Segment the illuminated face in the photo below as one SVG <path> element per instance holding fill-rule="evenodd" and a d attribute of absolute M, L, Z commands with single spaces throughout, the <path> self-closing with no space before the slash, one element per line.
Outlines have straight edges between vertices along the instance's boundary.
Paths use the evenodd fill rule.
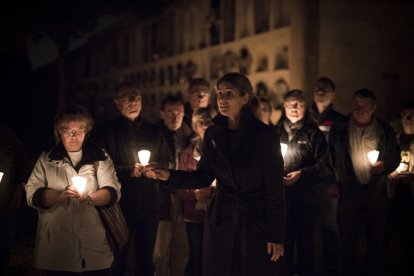
<path fill-rule="evenodd" d="M 201 85 L 194 85 L 190 88 L 189 93 L 189 95 L 188 100 L 190 104 L 192 111 L 194 112 L 203 107 L 207 107 L 209 102 L 210 92 L 208 87 Z"/>
<path fill-rule="evenodd" d="M 59 132 L 64 148 L 69 152 L 76 152 L 81 150 L 85 138 L 86 132 L 86 123 L 82 121 L 71 121 L 65 125 L 64 124 L 62 128 L 60 128 Z"/>
<path fill-rule="evenodd" d="M 295 97 L 291 97 L 287 99 L 286 99 L 283 105 L 286 116 L 289 120 L 290 122 L 295 123 L 299 121 L 304 118 L 306 107 L 305 103 L 302 99 Z"/>
<path fill-rule="evenodd" d="M 318 103 L 325 105 L 328 105 L 332 103 L 334 99 L 335 95 L 334 91 L 330 88 L 326 88 L 315 86 L 314 91 L 314 100 L 317 104 Z"/>
<path fill-rule="evenodd" d="M 414 109 L 406 109 L 402 112 L 401 113 L 401 119 L 403 130 L 405 134 L 414 134 Z"/>
<path fill-rule="evenodd" d="M 184 106 L 181 102 L 178 102 L 174 103 L 166 103 L 164 110 L 160 111 L 160 116 L 167 128 L 173 131 L 177 130 L 181 127 L 184 115 Z"/>
<path fill-rule="evenodd" d="M 355 123 L 359 125 L 362 125 L 370 123 L 372 119 L 372 117 L 376 109 L 376 106 L 371 99 L 368 98 L 356 97 L 353 99 L 352 106 L 352 117 Z"/>
<path fill-rule="evenodd" d="M 203 138 L 206 130 L 212 123 L 211 119 L 209 116 L 203 115 L 202 116 L 198 116 L 194 118 L 193 123 L 193 129 L 196 134 L 200 137 Z"/>
<path fill-rule="evenodd" d="M 249 95 L 247 93 L 241 97 L 239 90 L 232 85 L 226 82 L 221 82 L 217 88 L 217 102 L 219 110 L 222 115 L 227 117 L 234 118 L 238 117 L 243 106 L 247 103 L 249 99 Z"/>
<path fill-rule="evenodd" d="M 131 94 L 115 99 L 115 104 L 119 111 L 120 111 L 121 115 L 130 120 L 133 121 L 139 116 L 142 106 L 141 96 L 137 94 Z"/>

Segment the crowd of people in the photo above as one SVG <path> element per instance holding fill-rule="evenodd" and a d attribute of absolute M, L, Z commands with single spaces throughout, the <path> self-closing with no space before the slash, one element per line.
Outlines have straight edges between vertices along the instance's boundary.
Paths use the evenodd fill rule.
<path fill-rule="evenodd" d="M 28 205 L 38 211 L 38 219 L 33 264 L 45 275 L 135 275 L 162 276 L 319 275 L 314 265 L 318 242 L 322 242 L 323 275 L 399 275 L 409 269 L 412 273 L 414 216 L 414 102 L 409 102 L 401 108 L 400 119 L 389 124 L 374 115 L 377 107 L 375 93 L 367 89 L 356 90 L 352 98 L 352 111 L 346 116 L 333 109 L 336 86 L 330 78 L 322 77 L 315 82 L 312 100 L 302 90 L 294 89 L 284 94 L 281 117 L 278 122 L 271 123 L 272 106 L 268 99 L 256 97 L 250 80 L 242 73 L 227 73 L 218 79 L 216 86 L 217 105 L 210 103 L 211 84 L 203 78 L 195 78 L 189 83 L 186 103 L 179 97 L 169 95 L 161 103 L 159 122 L 151 123 L 141 116 L 142 101 L 141 92 L 137 86 L 129 82 L 119 85 L 114 92 L 114 103 L 120 114 L 116 119 L 93 129 L 94 121 L 87 109 L 79 104 L 66 105 L 57 112 L 53 128 L 57 144 L 41 154 L 33 168 L 29 166 L 19 139 L 7 126 L 0 125 L 0 223 L 0 274 L 6 276 L 15 225 L 13 211 L 25 194 Z M 119 202 L 129 230 L 127 245 L 117 252 L 112 251 L 102 222 L 96 207 L 110 207 Z M 150 150 L 148 165 L 139 158 L 140 150 Z M 365 243 L 362 257 L 359 248 L 362 229 Z M 74 177 L 82 177 L 87 181 L 83 186 L 76 185 Z"/>

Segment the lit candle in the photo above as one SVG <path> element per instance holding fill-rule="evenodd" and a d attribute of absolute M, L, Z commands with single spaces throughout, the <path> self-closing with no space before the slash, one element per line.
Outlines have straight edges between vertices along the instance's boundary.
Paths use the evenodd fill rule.
<path fill-rule="evenodd" d="M 286 154 L 288 147 L 288 145 L 284 143 L 280 143 L 281 151 L 283 159 L 284 158 Z"/>
<path fill-rule="evenodd" d="M 148 150 L 142 150 L 138 151 L 138 157 L 139 159 L 141 164 L 145 166 L 148 164 L 151 154 L 152 153 Z"/>
<path fill-rule="evenodd" d="M 83 194 L 84 191 L 86 186 L 87 181 L 86 177 L 78 176 L 75 176 L 71 177 L 73 185 L 74 185 L 77 190 L 79 194 Z"/>
<path fill-rule="evenodd" d="M 396 168 L 397 173 L 399 173 L 403 172 L 407 170 L 408 166 L 406 163 L 400 163 L 397 169 Z"/>
<path fill-rule="evenodd" d="M 372 166 L 373 165 L 377 162 L 377 161 L 379 153 L 379 151 L 375 150 L 373 150 L 367 153 L 368 159 Z"/>
<path fill-rule="evenodd" d="M 2 179 L 2 178 L 4 174 L 3 172 L 0 172 L 0 183 Z"/>

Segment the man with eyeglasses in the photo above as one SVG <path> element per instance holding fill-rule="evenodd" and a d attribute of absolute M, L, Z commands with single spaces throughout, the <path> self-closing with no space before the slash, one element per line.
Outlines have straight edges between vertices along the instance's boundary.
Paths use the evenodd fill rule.
<path fill-rule="evenodd" d="M 184 122 L 189 126 L 193 125 L 191 119 L 194 112 L 200 108 L 204 107 L 208 107 L 209 103 L 210 95 L 210 83 L 206 79 L 200 78 L 195 78 L 190 81 L 188 88 L 188 103 L 185 104 L 185 111 Z"/>
<path fill-rule="evenodd" d="M 324 267 L 328 275 L 337 275 L 338 265 L 338 253 L 339 239 L 337 227 L 337 216 L 336 216 L 338 200 L 338 188 L 333 177 L 323 179 L 318 183 L 319 189 L 319 196 L 317 212 L 318 217 L 320 217 L 321 224 L 318 229 L 321 233 L 323 247 L 323 257 Z M 330 79 L 326 77 L 321 77 L 316 82 L 313 93 L 313 103 L 310 110 L 317 121 L 319 128 L 324 134 L 327 141 L 330 129 L 335 122 L 340 120 L 344 120 L 345 116 L 334 110 L 333 103 L 335 96 L 335 91 L 336 87 L 334 82 Z"/>
<path fill-rule="evenodd" d="M 133 272 L 137 275 L 144 275 L 153 276 L 154 272 L 153 255 L 160 211 L 159 192 L 159 184 L 141 175 L 142 167 L 138 158 L 138 151 L 146 149 L 151 152 L 149 163 L 156 163 L 167 168 L 172 161 L 168 149 L 163 141 L 161 133 L 157 126 L 146 121 L 140 115 L 142 104 L 141 91 L 133 84 L 128 82 L 118 86 L 115 92 L 114 103 L 120 113 L 119 117 L 98 129 L 92 137 L 106 150 L 113 160 L 119 180 L 122 185 L 120 203 L 130 230 L 130 239 L 126 248 L 121 251 L 116 261 L 116 275 L 125 275 L 127 261 L 134 261 Z M 135 251 L 134 259 L 127 254 Z"/>
<path fill-rule="evenodd" d="M 162 186 L 160 190 L 162 200 L 160 218 L 154 252 L 155 276 L 184 276 L 188 258 L 188 245 L 186 233 L 186 225 L 183 216 L 182 207 L 183 209 L 183 201 L 178 196 L 175 191 Z M 192 133 L 191 128 L 185 123 L 183 123 L 184 113 L 184 105 L 180 98 L 175 96 L 169 95 L 161 102 L 160 118 L 159 125 L 174 162 L 169 168 L 172 169 L 177 169 L 179 157 L 181 153 L 187 146 Z"/>

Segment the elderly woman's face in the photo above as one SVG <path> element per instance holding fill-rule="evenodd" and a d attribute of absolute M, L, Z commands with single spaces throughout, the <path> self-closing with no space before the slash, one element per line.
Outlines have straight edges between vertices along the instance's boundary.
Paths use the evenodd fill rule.
<path fill-rule="evenodd" d="M 64 147 L 68 152 L 76 152 L 81 150 L 85 138 L 86 132 L 86 123 L 82 121 L 71 121 L 62 127 L 59 131 L 60 136 Z"/>

